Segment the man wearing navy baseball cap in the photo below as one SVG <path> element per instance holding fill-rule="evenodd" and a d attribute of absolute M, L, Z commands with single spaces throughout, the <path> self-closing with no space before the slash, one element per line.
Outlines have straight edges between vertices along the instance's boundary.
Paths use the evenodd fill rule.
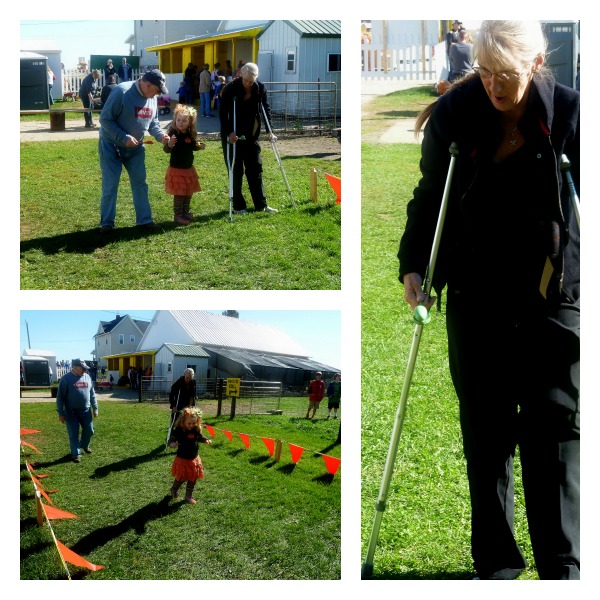
<path fill-rule="evenodd" d="M 61 377 L 58 388 L 56 404 L 60 422 L 66 424 L 69 439 L 72 462 L 79 463 L 81 460 L 81 447 L 89 455 L 92 451 L 89 444 L 94 433 L 93 418 L 98 416 L 98 406 L 92 381 L 87 372 L 90 368 L 82 359 L 72 359 L 71 371 Z"/>

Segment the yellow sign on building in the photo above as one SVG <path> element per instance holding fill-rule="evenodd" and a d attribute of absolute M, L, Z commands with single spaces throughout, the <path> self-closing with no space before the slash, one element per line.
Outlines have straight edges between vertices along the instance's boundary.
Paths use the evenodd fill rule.
<path fill-rule="evenodd" d="M 226 383 L 226 396 L 231 397 L 239 397 L 240 393 L 241 382 L 240 378 L 227 378 Z"/>

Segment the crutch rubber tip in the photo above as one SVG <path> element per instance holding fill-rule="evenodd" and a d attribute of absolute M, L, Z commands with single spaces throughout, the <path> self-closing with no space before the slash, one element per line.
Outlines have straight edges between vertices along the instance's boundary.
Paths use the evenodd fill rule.
<path fill-rule="evenodd" d="M 431 319 L 431 317 L 425 306 L 420 305 L 415 308 L 413 313 L 414 321 L 420 324 L 428 324 Z"/>
<path fill-rule="evenodd" d="M 361 575 L 361 579 L 363 580 L 367 579 L 371 579 L 373 574 L 373 564 L 371 563 L 364 563 L 362 568 Z"/>

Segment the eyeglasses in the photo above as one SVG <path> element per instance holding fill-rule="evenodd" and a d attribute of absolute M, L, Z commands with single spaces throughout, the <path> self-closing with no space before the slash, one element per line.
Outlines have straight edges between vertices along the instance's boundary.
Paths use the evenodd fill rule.
<path fill-rule="evenodd" d="M 485 80 L 490 79 L 494 74 L 496 78 L 503 82 L 518 81 L 522 76 L 525 71 L 530 65 L 532 63 L 527 63 L 519 73 L 517 73 L 510 71 L 506 71 L 498 73 L 495 73 L 486 68 L 482 66 L 474 67 L 473 70 L 479 74 L 480 78 Z"/>

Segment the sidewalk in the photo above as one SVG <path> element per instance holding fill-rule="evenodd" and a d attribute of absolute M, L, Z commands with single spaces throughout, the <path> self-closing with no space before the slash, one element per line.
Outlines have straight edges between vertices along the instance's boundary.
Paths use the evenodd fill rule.
<path fill-rule="evenodd" d="M 99 126 L 92 129 L 84 127 L 83 111 L 80 118 L 74 119 L 65 119 L 65 131 L 53 131 L 50 127 L 50 121 L 20 121 L 20 142 L 59 141 L 64 141 L 76 139 L 98 139 Z M 197 131 L 200 136 L 220 134 L 220 121 L 218 115 L 213 111 L 213 117 L 197 117 Z M 159 121 L 164 130 L 173 119 L 172 110 L 170 114 L 159 115 Z M 99 125 L 99 113 L 94 113 L 93 122 Z"/>
<path fill-rule="evenodd" d="M 434 83 L 430 81 L 414 80 L 373 80 L 361 79 L 361 105 L 366 104 L 379 96 L 390 94 L 394 92 L 420 86 L 424 86 L 433 87 Z M 405 118 L 407 119 L 398 119 L 395 124 L 390 126 L 378 137 L 377 142 L 382 144 L 405 143 L 409 143 L 420 144 L 423 136 L 415 137 L 414 133 L 415 119 Z"/>
<path fill-rule="evenodd" d="M 138 391 L 123 387 L 115 387 L 110 391 L 96 391 L 96 397 L 99 402 L 108 401 L 123 401 L 138 402 Z M 19 398 L 21 403 L 56 403 L 56 398 L 51 398 L 49 391 L 34 391 L 23 391 L 23 397 Z"/>

